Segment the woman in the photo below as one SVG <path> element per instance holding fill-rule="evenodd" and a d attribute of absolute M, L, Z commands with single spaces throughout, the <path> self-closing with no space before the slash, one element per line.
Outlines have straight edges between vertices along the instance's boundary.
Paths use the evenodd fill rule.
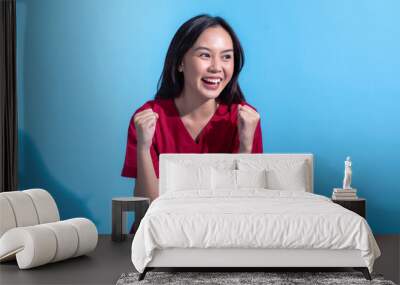
<path fill-rule="evenodd" d="M 262 138 L 260 124 L 260 116 L 253 107 L 246 103 L 238 82 L 238 77 L 244 63 L 244 54 L 239 41 L 233 30 L 222 18 L 205 15 L 199 15 L 185 22 L 178 30 L 170 43 L 155 99 L 147 102 L 134 113 L 129 126 L 125 161 L 121 176 L 136 178 L 134 195 L 149 197 L 151 201 L 158 197 L 158 157 L 162 153 L 262 153 Z"/>

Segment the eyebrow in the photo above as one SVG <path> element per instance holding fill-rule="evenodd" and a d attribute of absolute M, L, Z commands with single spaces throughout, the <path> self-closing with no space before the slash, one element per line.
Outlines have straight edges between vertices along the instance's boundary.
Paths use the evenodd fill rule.
<path fill-rule="evenodd" d="M 210 49 L 206 47 L 201 46 L 194 49 L 194 51 L 197 51 L 203 49 L 208 51 L 212 51 Z M 228 52 L 232 52 L 235 50 L 231 49 L 226 49 L 228 50 L 223 50 L 222 53 Z"/>

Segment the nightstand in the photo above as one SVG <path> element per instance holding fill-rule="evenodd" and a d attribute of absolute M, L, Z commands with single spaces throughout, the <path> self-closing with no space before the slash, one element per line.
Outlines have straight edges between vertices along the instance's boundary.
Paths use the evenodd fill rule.
<path fill-rule="evenodd" d="M 121 241 L 125 240 L 126 236 L 125 232 L 126 220 L 126 212 L 131 211 L 135 212 L 135 220 L 134 227 L 136 232 L 141 220 L 144 216 L 149 206 L 150 202 L 150 198 L 138 197 L 120 197 L 112 199 L 112 241 Z"/>
<path fill-rule="evenodd" d="M 362 198 L 357 198 L 359 199 L 349 200 L 342 200 L 332 199 L 333 202 L 342 206 L 343 207 L 356 213 L 364 218 L 366 218 L 366 199 Z"/>

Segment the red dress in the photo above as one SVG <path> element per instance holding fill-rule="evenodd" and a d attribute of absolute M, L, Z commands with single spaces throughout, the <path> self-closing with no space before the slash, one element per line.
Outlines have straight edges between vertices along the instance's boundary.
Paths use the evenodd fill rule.
<path fill-rule="evenodd" d="M 134 113 L 129 126 L 125 160 L 121 176 L 137 178 L 137 158 L 136 147 L 137 143 L 136 132 L 133 118 L 135 114 L 148 108 L 152 108 L 154 112 L 158 113 L 158 118 L 154 135 L 150 151 L 156 176 L 159 177 L 159 155 L 162 153 L 238 153 L 240 144 L 238 135 L 237 118 L 237 114 L 238 104 L 232 104 L 230 111 L 225 103 L 220 103 L 215 113 L 194 141 L 181 120 L 173 99 L 158 99 L 147 102 Z M 253 143 L 252 153 L 262 153 L 263 151 L 260 122 L 259 121 L 255 131 Z M 242 104 L 247 105 L 255 109 L 244 101 Z"/>

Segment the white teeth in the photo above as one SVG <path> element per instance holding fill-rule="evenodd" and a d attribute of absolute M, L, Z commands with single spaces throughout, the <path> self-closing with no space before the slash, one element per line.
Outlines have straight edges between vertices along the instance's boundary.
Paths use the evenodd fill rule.
<path fill-rule="evenodd" d="M 204 78 L 205 81 L 216 84 L 217 83 L 218 83 L 222 80 L 220 79 L 212 79 Z"/>

